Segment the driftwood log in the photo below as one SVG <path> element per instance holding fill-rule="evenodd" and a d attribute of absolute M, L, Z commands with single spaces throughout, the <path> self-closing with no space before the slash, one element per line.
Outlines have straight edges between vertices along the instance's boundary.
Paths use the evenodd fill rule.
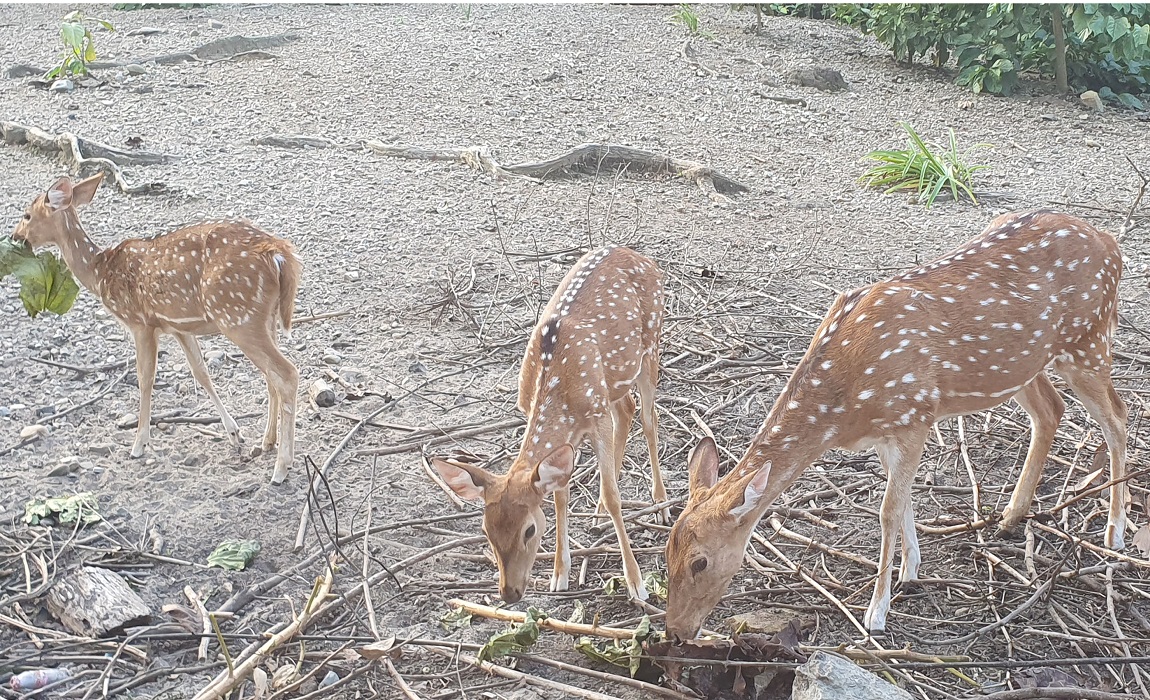
<path fill-rule="evenodd" d="M 364 143 L 371 150 L 382 155 L 409 159 L 459 162 L 497 177 L 521 177 L 540 182 L 549 178 L 584 174 L 595 175 L 607 172 L 634 172 L 652 175 L 680 177 L 692 181 L 714 199 L 726 199 L 726 195 L 748 192 L 749 188 L 707 165 L 632 147 L 612 144 L 584 144 L 558 156 L 541 161 L 506 165 L 500 164 L 486 147 L 479 146 L 463 148 L 431 149 L 401 144 L 391 144 L 369 140 Z"/>
<path fill-rule="evenodd" d="M 66 132 L 51 134 L 37 127 L 0 120 L 0 140 L 9 145 L 25 145 L 48 153 L 57 153 L 75 173 L 88 166 L 94 166 L 104 171 L 125 194 L 154 194 L 168 191 L 163 182 L 156 182 L 130 185 L 123 176 L 120 166 L 138 164 L 144 165 L 161 163 L 170 160 L 171 156 L 141 151 L 125 151 Z"/>
<path fill-rule="evenodd" d="M 142 600 L 119 575 L 106 569 L 94 567 L 83 567 L 68 574 L 56 582 L 45 596 L 48 609 L 67 629 L 75 634 L 88 637 L 99 637 L 118 632 L 127 627 L 148 624 L 150 620 L 150 611 Z"/>

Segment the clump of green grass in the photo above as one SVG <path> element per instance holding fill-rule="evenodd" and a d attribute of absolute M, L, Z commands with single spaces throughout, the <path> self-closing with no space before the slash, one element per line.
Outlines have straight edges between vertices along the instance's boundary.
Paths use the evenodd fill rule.
<path fill-rule="evenodd" d="M 918 192 L 918 200 L 929 208 L 945 188 L 957 202 L 964 196 L 977 205 L 977 199 L 973 190 L 973 174 L 988 166 L 968 163 L 970 153 L 980 148 L 986 148 L 988 144 L 978 144 L 960 155 L 953 129 L 949 130 L 949 147 L 941 148 L 935 144 L 927 144 L 909 124 L 903 122 L 899 124 L 906 131 L 910 138 L 907 148 L 898 150 L 875 150 L 867 154 L 865 158 L 876 162 L 859 178 L 866 186 L 883 188 L 885 194 L 906 190 Z"/>
<path fill-rule="evenodd" d="M 699 35 L 699 16 L 688 3 L 681 3 L 672 15 L 671 20 L 674 24 L 679 24 L 687 28 L 688 32 L 692 35 Z"/>

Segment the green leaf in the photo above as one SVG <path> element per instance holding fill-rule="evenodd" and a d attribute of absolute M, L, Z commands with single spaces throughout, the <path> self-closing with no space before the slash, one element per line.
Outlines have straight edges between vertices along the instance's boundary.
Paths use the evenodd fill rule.
<path fill-rule="evenodd" d="M 102 520 L 102 516 L 98 513 L 96 499 L 88 492 L 71 496 L 42 499 L 36 499 L 26 502 L 24 522 L 33 525 L 38 525 L 40 521 L 56 514 L 56 519 L 59 524 L 79 522 L 86 525 Z"/>
<path fill-rule="evenodd" d="M 473 615 L 462 608 L 455 608 L 440 616 L 439 622 L 445 631 L 452 632 L 460 628 L 465 627 L 470 625 Z"/>
<path fill-rule="evenodd" d="M 88 41 L 85 47 L 83 59 L 86 62 L 91 62 L 96 60 L 97 56 L 96 50 L 93 42 Z"/>
<path fill-rule="evenodd" d="M 240 571 L 246 567 L 261 549 L 260 543 L 255 540 L 242 540 L 230 539 L 222 542 L 207 558 L 208 566 L 218 566 L 225 569 Z"/>
<path fill-rule="evenodd" d="M 82 44 L 85 32 L 83 25 L 67 21 L 61 24 L 60 29 L 61 38 L 66 46 L 73 49 L 78 49 Z"/>
<path fill-rule="evenodd" d="M 527 611 L 527 619 L 522 623 L 504 632 L 492 635 L 476 654 L 478 659 L 490 661 L 513 652 L 523 652 L 528 650 L 537 642 L 540 632 L 538 621 L 547 617 L 546 613 L 533 607 L 529 607 Z"/>
<path fill-rule="evenodd" d="M 0 279 L 10 274 L 15 276 L 21 284 L 20 298 L 27 313 L 34 318 L 45 310 L 60 315 L 70 310 L 79 292 L 79 286 L 64 263 L 51 252 L 45 251 L 37 255 L 25 244 L 15 242 L 10 239 L 1 239 L 0 244 Z"/>
<path fill-rule="evenodd" d="M 1133 109 L 1141 110 L 1144 109 L 1144 105 L 1142 101 L 1131 93 L 1122 92 L 1117 97 L 1118 101 L 1124 105 Z"/>

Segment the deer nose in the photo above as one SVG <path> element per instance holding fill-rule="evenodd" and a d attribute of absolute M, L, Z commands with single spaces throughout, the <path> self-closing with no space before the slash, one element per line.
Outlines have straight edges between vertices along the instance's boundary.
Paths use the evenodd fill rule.
<path fill-rule="evenodd" d="M 519 587 L 506 586 L 508 587 L 501 587 L 500 595 L 503 600 L 508 603 L 516 603 L 523 597 L 523 589 Z"/>

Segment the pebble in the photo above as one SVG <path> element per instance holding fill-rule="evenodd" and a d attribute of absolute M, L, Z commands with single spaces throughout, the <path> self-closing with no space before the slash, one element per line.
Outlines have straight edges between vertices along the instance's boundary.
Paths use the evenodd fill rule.
<path fill-rule="evenodd" d="M 65 476 L 79 470 L 81 465 L 79 457 L 73 456 L 69 456 L 61 459 L 58 465 L 48 472 L 47 477 L 56 477 Z"/>
<path fill-rule="evenodd" d="M 96 444 L 89 445 L 88 449 L 89 453 L 98 456 L 105 456 L 103 457 L 111 456 L 115 448 L 114 444 L 106 443 L 102 443 Z"/>
<path fill-rule="evenodd" d="M 330 670 L 318 684 L 318 689 L 322 689 L 334 684 L 340 680 L 339 676 L 334 670 Z"/>
<path fill-rule="evenodd" d="M 75 84 L 72 80 L 66 79 L 58 79 L 52 83 L 49 89 L 54 92 L 72 92 L 75 88 Z"/>
<path fill-rule="evenodd" d="M 141 27 L 127 32 L 126 36 L 148 36 L 163 33 L 167 30 L 161 28 L 151 27 Z"/>
<path fill-rule="evenodd" d="M 4 406 L 0 406 L 0 417 L 10 417 L 11 413 L 11 408 Z"/>
<path fill-rule="evenodd" d="M 48 428 L 43 425 L 36 424 L 27 426 L 20 431 L 20 436 L 21 440 L 28 441 L 38 439 L 48 435 Z"/>
<path fill-rule="evenodd" d="M 116 423 L 117 428 L 123 429 L 127 429 L 135 426 L 138 421 L 138 416 L 133 413 L 127 413 L 119 418 Z"/>
<path fill-rule="evenodd" d="M 142 75 L 146 73 L 146 68 L 142 65 L 134 63 L 125 66 L 125 70 L 128 74 L 133 75 Z"/>
<path fill-rule="evenodd" d="M 357 271 L 353 271 L 349 270 L 344 273 L 346 280 L 355 282 L 360 280 L 360 273 Z"/>
<path fill-rule="evenodd" d="M 322 361 L 326 364 L 333 365 L 339 365 L 342 361 L 342 357 L 333 349 L 328 348 L 322 357 Z"/>
<path fill-rule="evenodd" d="M 1084 105 L 1098 112 L 1102 112 L 1104 109 L 1104 104 L 1101 98 L 1097 92 L 1091 90 L 1083 92 L 1080 96 L 1080 99 Z"/>
<path fill-rule="evenodd" d="M 207 364 L 211 367 L 219 366 L 223 361 L 226 355 L 225 351 L 219 350 L 212 350 L 205 353 L 205 357 Z"/>
<path fill-rule="evenodd" d="M 207 24 L 209 28 L 215 29 L 219 29 L 224 27 L 223 23 L 217 20 L 213 19 L 209 19 Z"/>
<path fill-rule="evenodd" d="M 1057 121 L 1058 117 L 1053 114 L 1043 114 L 1039 117 L 1044 121 Z"/>
<path fill-rule="evenodd" d="M 1085 141 L 1085 146 L 1093 148 L 1101 148 L 1101 143 L 1093 139 L 1087 138 Z"/>

